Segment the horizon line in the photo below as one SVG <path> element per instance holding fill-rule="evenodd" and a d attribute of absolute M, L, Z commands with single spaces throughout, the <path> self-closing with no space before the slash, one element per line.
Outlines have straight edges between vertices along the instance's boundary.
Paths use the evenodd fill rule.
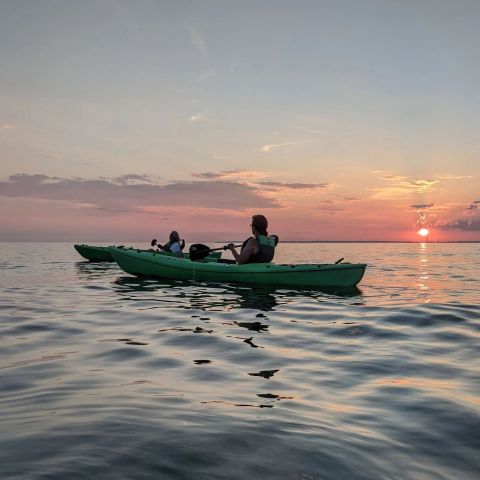
<path fill-rule="evenodd" d="M 392 243 L 396 244 L 398 243 L 419 244 L 424 243 L 435 244 L 439 243 L 443 244 L 460 243 L 480 243 L 480 240 L 462 240 L 426 241 L 389 240 L 282 240 L 278 243 L 286 243 L 290 244 L 299 243 Z M 78 240 L 80 241 L 64 240 L 60 241 L 56 240 L 0 240 L 0 243 L 66 243 L 81 244 L 86 242 L 99 243 L 107 243 L 111 244 L 139 242 L 149 242 L 149 240 L 129 240 L 121 241 L 99 240 Z M 218 244 L 237 243 L 243 240 L 203 240 L 206 242 Z"/>

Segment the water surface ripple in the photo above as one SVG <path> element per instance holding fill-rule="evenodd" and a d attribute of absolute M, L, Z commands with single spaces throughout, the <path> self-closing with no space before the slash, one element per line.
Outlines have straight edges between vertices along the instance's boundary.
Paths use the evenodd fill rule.
<path fill-rule="evenodd" d="M 122 272 L 115 264 L 83 262 L 69 244 L 0 244 L 1 285 L 0 320 L 0 479 L 271 479 L 477 479 L 480 471 L 480 305 L 479 244 L 285 244 L 279 250 L 278 261 L 331 262 L 342 256 L 351 261 L 365 261 L 370 265 L 360 288 L 345 292 L 265 288 L 244 285 L 196 283 L 137 279 Z"/>

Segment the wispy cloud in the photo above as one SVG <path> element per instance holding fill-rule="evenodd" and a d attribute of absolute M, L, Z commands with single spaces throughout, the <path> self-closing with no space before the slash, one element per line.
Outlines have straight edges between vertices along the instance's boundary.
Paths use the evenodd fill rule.
<path fill-rule="evenodd" d="M 447 175 L 437 175 L 434 177 L 440 180 L 458 180 L 474 178 L 470 175 L 451 175 L 445 174 Z"/>
<path fill-rule="evenodd" d="M 415 187 L 418 193 L 422 193 L 430 189 L 436 184 L 440 181 L 435 179 L 415 180 L 411 180 L 413 179 L 409 180 L 408 181 L 409 184 Z"/>
<path fill-rule="evenodd" d="M 191 174 L 194 178 L 213 179 L 224 179 L 240 181 L 254 181 L 255 179 L 259 179 L 263 178 L 267 175 L 262 172 L 252 170 L 240 169 L 234 169 L 232 170 L 225 170 L 217 172 L 195 172 Z"/>
<path fill-rule="evenodd" d="M 321 189 L 329 187 L 331 185 L 328 183 L 290 183 L 286 182 L 266 181 L 261 181 L 256 183 L 259 185 L 284 188 L 296 190 L 315 189 Z"/>
<path fill-rule="evenodd" d="M 420 194 L 424 194 L 430 191 L 434 190 L 435 185 L 439 183 L 439 179 L 417 179 L 405 176 L 384 174 L 377 171 L 376 173 L 382 174 L 381 179 L 387 182 L 387 186 L 377 187 L 370 187 L 367 189 L 374 192 L 373 197 L 382 198 L 401 198 L 413 193 Z"/>
<path fill-rule="evenodd" d="M 405 176 L 391 175 L 385 175 L 381 178 L 397 186 L 402 187 L 409 190 L 416 189 L 420 193 L 431 188 L 431 187 L 440 181 L 437 179 L 414 179 L 410 177 Z"/>
<path fill-rule="evenodd" d="M 269 153 L 275 150 L 282 149 L 286 147 L 294 145 L 298 145 L 308 143 L 307 141 L 296 141 L 292 142 L 288 142 L 276 144 L 265 145 L 260 148 L 260 152 L 261 151 L 265 153 Z"/>
<path fill-rule="evenodd" d="M 256 188 L 267 189 L 272 191 L 287 190 L 309 190 L 324 189 L 330 187 L 331 183 L 312 183 L 290 182 L 285 182 L 270 180 L 266 180 L 267 174 L 264 172 L 241 169 L 236 169 L 232 170 L 227 170 L 216 172 L 195 172 L 191 174 L 193 177 L 211 180 L 221 180 L 236 181 L 245 183 Z"/>
<path fill-rule="evenodd" d="M 204 122 L 208 121 L 208 117 L 206 113 L 200 112 L 199 112 L 192 115 L 188 118 L 188 122 L 191 123 L 195 123 Z"/>
<path fill-rule="evenodd" d="M 332 197 L 338 201 L 345 202 L 356 202 L 361 200 L 360 198 L 347 196 L 337 194 Z"/>
<path fill-rule="evenodd" d="M 6 124 L 2 124 L 1 127 L 3 129 L 11 129 L 15 128 L 15 125 L 8 123 L 4 123 Z"/>
<path fill-rule="evenodd" d="M 223 180 L 241 182 L 260 189 L 278 192 L 282 190 L 293 190 L 304 191 L 309 190 L 326 189 L 332 185 L 329 183 L 312 183 L 290 182 L 285 182 L 270 180 L 266 180 L 267 174 L 263 172 L 240 169 L 236 169 L 232 170 L 227 170 L 216 172 L 195 172 L 191 174 L 193 177 L 211 180 Z"/>

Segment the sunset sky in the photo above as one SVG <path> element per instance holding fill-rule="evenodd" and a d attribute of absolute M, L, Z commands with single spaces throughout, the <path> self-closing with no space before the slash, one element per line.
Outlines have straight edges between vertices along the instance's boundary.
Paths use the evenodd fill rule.
<path fill-rule="evenodd" d="M 3 0 L 0 4 L 0 240 L 110 241 L 164 239 L 176 228 L 188 242 L 239 239 L 249 236 L 250 215 L 261 212 L 269 218 L 270 230 L 284 240 L 417 240 L 419 227 L 430 228 L 430 241 L 480 240 L 480 2 L 476 0 L 391 0 L 241 1 Z"/>

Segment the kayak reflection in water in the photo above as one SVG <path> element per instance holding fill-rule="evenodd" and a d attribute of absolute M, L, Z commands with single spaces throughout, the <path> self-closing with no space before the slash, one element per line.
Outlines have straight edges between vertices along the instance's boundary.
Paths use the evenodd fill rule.
<path fill-rule="evenodd" d="M 278 237 L 274 235 L 269 236 L 267 230 L 268 226 L 268 222 L 265 216 L 261 215 L 254 215 L 252 218 L 251 229 L 254 236 L 249 238 L 243 244 L 241 248 L 240 254 L 237 252 L 233 243 L 229 243 L 227 247 L 232 253 L 238 264 L 255 263 L 268 263 L 273 260 L 276 246 L 278 242 Z"/>
<path fill-rule="evenodd" d="M 185 246 L 185 242 L 182 238 L 181 240 L 178 231 L 172 231 L 169 237 L 169 241 L 164 245 L 157 244 L 159 249 L 167 251 L 183 257 L 183 250 Z"/>

